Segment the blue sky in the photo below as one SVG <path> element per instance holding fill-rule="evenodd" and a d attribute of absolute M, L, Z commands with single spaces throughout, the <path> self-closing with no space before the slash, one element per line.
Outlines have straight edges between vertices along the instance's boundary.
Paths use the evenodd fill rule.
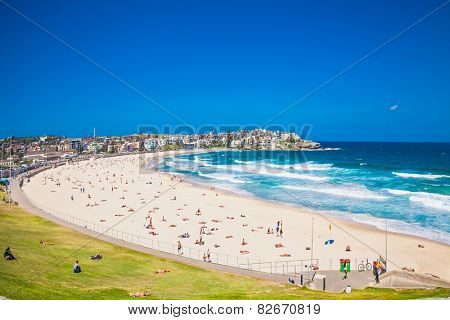
<path fill-rule="evenodd" d="M 131 134 L 136 132 L 139 125 L 176 126 L 182 121 L 196 127 L 203 125 L 263 125 L 281 111 L 387 40 L 430 12 L 445 1 L 136 1 L 38 1 L 4 0 L 30 18 L 158 103 L 177 117 L 172 117 L 63 45 L 0 2 L 0 96 L 1 118 L 0 137 L 52 134 L 71 136 L 90 135 L 95 126 L 99 135 Z M 283 126 L 308 124 L 312 126 L 310 137 L 317 140 L 384 141 L 450 141 L 449 121 L 450 117 L 450 4 L 296 107 L 273 122 Z"/>

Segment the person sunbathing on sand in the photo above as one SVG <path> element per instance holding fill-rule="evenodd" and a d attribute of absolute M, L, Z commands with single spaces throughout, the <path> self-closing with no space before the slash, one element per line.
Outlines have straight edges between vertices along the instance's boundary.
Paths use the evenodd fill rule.
<path fill-rule="evenodd" d="M 345 250 L 346 252 L 350 252 L 351 250 L 349 245 L 347 245 Z"/>
<path fill-rule="evenodd" d="M 249 254 L 249 251 L 247 250 L 240 250 L 240 253 L 243 254 Z"/>
<path fill-rule="evenodd" d="M 245 242 L 245 239 L 242 239 L 242 246 L 244 246 L 248 244 L 249 243 Z"/>
<path fill-rule="evenodd" d="M 405 266 L 405 267 L 402 268 L 402 270 L 410 272 L 415 272 L 415 269 L 411 267 L 412 268 L 409 268 Z"/>
<path fill-rule="evenodd" d="M 281 248 L 285 246 L 281 243 L 276 243 L 275 246 L 275 248 Z"/>

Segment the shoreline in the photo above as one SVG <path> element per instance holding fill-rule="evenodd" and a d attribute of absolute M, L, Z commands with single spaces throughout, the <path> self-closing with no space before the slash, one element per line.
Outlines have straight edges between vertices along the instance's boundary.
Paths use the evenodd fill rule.
<path fill-rule="evenodd" d="M 363 227 L 372 228 L 384 232 L 386 231 L 375 223 L 381 221 L 388 221 L 388 234 L 395 234 L 407 236 L 418 239 L 418 240 L 422 239 L 440 244 L 447 245 L 450 249 L 450 243 L 427 237 L 413 234 L 415 232 L 429 232 L 435 234 L 437 238 L 441 233 L 441 231 L 430 229 L 404 222 L 402 220 L 381 218 L 376 217 L 370 214 L 370 212 L 362 213 L 354 213 L 346 211 L 332 210 L 320 210 L 292 202 L 284 202 L 277 200 L 273 200 L 257 196 L 245 190 L 240 191 L 237 188 L 233 190 L 232 188 L 228 189 L 223 187 L 218 184 L 210 183 L 205 180 L 205 182 L 196 181 L 195 177 L 179 173 L 174 173 L 167 171 L 155 171 L 157 172 L 170 175 L 176 175 L 180 176 L 195 187 L 203 188 L 204 187 L 208 189 L 212 186 L 217 190 L 234 195 L 238 197 L 247 197 L 250 199 L 260 200 L 264 203 L 284 206 L 300 210 L 307 211 L 312 214 L 324 215 L 331 219 L 336 219 L 345 222 L 361 225 Z M 218 150 L 199 150 L 185 153 L 187 154 L 234 151 L 235 152 L 252 152 L 256 150 L 233 150 L 222 149 Z M 404 224 L 405 228 L 410 230 L 403 232 L 394 228 L 389 231 L 389 223 L 400 225 Z M 358 221 L 357 217 L 365 217 L 360 220 L 368 220 L 367 222 L 363 221 Z M 319 151 L 326 151 L 322 149 L 316 149 Z M 165 155 L 161 157 L 167 157 Z M 348 218 L 343 216 L 348 216 Z"/>
<path fill-rule="evenodd" d="M 182 239 L 183 245 L 195 247 L 194 240 L 199 224 L 194 222 L 204 220 L 208 226 L 212 226 L 211 219 L 221 220 L 220 230 L 209 236 L 205 236 L 206 245 L 197 247 L 202 250 L 210 249 L 228 255 L 239 255 L 241 237 L 245 237 L 249 244 L 245 249 L 249 251 L 248 256 L 252 259 L 267 261 L 302 259 L 309 259 L 310 252 L 303 249 L 310 244 L 311 218 L 314 218 L 315 233 L 314 244 L 315 258 L 336 260 L 349 257 L 359 262 L 360 258 L 370 260 L 384 254 L 384 232 L 374 226 L 326 215 L 327 219 L 323 217 L 321 212 L 246 195 L 236 195 L 233 191 L 221 189 L 215 186 L 213 190 L 209 189 L 207 184 L 197 185 L 188 180 L 176 185 L 163 196 L 155 201 L 169 222 L 165 223 L 161 222 L 161 213 L 153 212 L 158 240 L 174 243 L 178 240 L 177 235 L 187 231 L 194 236 L 190 239 Z M 111 208 L 118 207 L 121 202 L 104 195 L 105 204 L 100 204 L 98 208 L 87 208 L 76 199 L 74 205 L 68 206 L 69 201 L 67 193 L 70 188 L 66 185 L 66 197 L 60 198 L 52 196 L 51 192 L 58 192 L 54 186 L 39 185 L 38 180 L 44 176 L 54 179 L 59 174 L 64 174 L 82 182 L 87 175 L 97 172 L 93 167 L 97 166 L 104 170 L 123 174 L 128 173 L 124 178 L 135 177 L 137 186 L 128 184 L 127 189 L 137 191 L 147 188 L 156 191 L 156 183 L 171 184 L 170 173 L 157 171 L 144 175 L 140 172 L 131 173 L 135 168 L 135 159 L 141 155 L 129 155 L 113 159 L 101 158 L 84 163 L 64 166 L 40 173 L 32 179 L 30 188 L 29 183 L 25 185 L 24 192 L 32 199 L 39 199 L 56 210 L 63 210 L 94 222 L 104 218 L 106 226 L 117 218 L 111 217 Z M 404 266 L 413 268 L 418 272 L 435 274 L 444 279 L 450 279 L 450 272 L 446 268 L 449 262 L 449 245 L 425 238 L 389 231 L 389 248 L 388 259 L 392 269 L 398 269 Z M 143 235 L 147 232 L 143 227 L 145 213 L 139 213 L 140 218 L 124 223 L 121 227 L 125 231 Z M 281 239 L 264 233 L 268 226 L 274 225 L 278 218 L 285 222 L 286 230 L 285 237 Z M 191 213 L 180 211 L 184 218 L 193 221 L 188 223 L 177 213 L 179 200 L 166 199 L 175 195 L 183 200 Z M 323 245 L 324 239 L 329 238 L 328 223 L 334 224 L 332 236 L 337 241 L 332 247 Z M 140 201 L 128 192 L 126 204 L 133 207 Z M 96 186 L 92 186 L 92 198 L 99 199 L 97 194 L 103 192 Z M 204 217 L 198 218 L 193 214 L 197 206 L 201 206 Z M 274 249 L 273 243 L 282 241 L 286 249 Z M 343 249 L 346 244 L 351 244 L 352 252 L 347 254 Z M 173 152 L 157 153 L 156 157 L 170 156 Z M 281 252 L 289 252 L 289 259 L 280 257 Z M 227 234 L 233 234 L 235 239 L 224 240 Z M 433 258 L 441 261 L 433 264 L 427 262 Z M 175 229 L 167 228 L 167 223 L 174 223 Z M 417 249 L 417 243 L 425 245 L 425 249 Z M 219 243 L 221 247 L 213 248 L 213 243 Z M 146 185 L 149 179 L 153 181 L 154 185 Z M 230 215 L 234 215 L 233 220 L 226 220 Z M 243 221 L 249 228 L 241 227 Z M 241 218 L 235 216 L 241 211 Z M 185 153 L 198 153 L 190 150 Z M 77 169 L 86 170 L 78 173 Z M 242 220 L 241 225 L 235 221 Z M 80 197 L 77 189 L 76 197 Z M 258 226 L 264 226 L 260 231 Z"/>
<path fill-rule="evenodd" d="M 193 187 L 208 190 L 214 186 L 214 190 L 226 194 L 240 198 L 247 198 L 250 200 L 257 201 L 265 205 L 271 205 L 275 207 L 281 206 L 295 210 L 302 210 L 307 212 L 312 215 L 317 215 L 321 217 L 324 215 L 333 220 L 337 220 L 343 223 L 354 224 L 361 228 L 366 228 L 369 230 L 386 233 L 383 229 L 371 224 L 358 221 L 350 220 L 338 216 L 333 213 L 342 214 L 347 214 L 352 215 L 352 213 L 343 212 L 328 210 L 317 210 L 309 208 L 308 207 L 293 203 L 286 203 L 276 200 L 265 199 L 249 193 L 244 190 L 245 194 L 239 194 L 238 192 L 231 190 L 212 184 L 197 182 L 187 178 L 184 181 Z M 390 234 L 407 237 L 418 240 L 427 241 L 446 246 L 450 249 L 450 244 L 421 236 L 404 233 L 393 230 L 388 230 L 388 235 Z M 165 174 L 169 176 L 173 175 L 172 173 L 163 171 L 154 171 L 161 174 Z M 399 221 L 397 220 L 387 219 L 390 221 Z M 182 178 L 186 177 L 184 174 Z"/>

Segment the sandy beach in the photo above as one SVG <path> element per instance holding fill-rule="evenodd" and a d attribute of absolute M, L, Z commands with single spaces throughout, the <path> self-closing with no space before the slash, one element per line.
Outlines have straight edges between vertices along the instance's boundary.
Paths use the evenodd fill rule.
<path fill-rule="evenodd" d="M 130 155 L 120 157 L 102 158 L 65 165 L 39 173 L 23 185 L 24 193 L 33 201 L 69 215 L 108 227 L 121 223 L 113 228 L 126 232 L 176 245 L 180 241 L 182 247 L 181 252 L 185 253 L 186 248 L 195 248 L 206 254 L 209 249 L 211 257 L 218 254 L 264 261 L 291 261 L 311 258 L 311 246 L 312 220 L 314 218 L 313 259 L 332 259 L 333 268 L 337 266 L 339 259 L 348 258 L 353 261 L 374 260 L 385 253 L 385 232 L 371 226 L 342 220 L 311 211 L 266 201 L 247 196 L 241 196 L 212 187 L 195 185 L 179 177 L 153 171 L 143 164 L 151 160 L 152 155 Z M 421 238 L 395 233 L 388 233 L 388 266 L 390 270 L 406 267 L 418 273 L 428 273 L 450 281 L 450 249 L 448 245 Z M 332 245 L 324 245 L 329 238 L 335 240 Z M 277 233 L 277 223 L 282 232 Z M 352 251 L 345 250 L 348 245 Z"/>

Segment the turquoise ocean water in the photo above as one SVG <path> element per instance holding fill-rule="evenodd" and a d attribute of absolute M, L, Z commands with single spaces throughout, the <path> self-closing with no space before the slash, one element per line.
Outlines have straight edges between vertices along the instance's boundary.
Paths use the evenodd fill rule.
<path fill-rule="evenodd" d="M 268 200 L 281 202 L 327 212 L 345 219 L 366 223 L 384 228 L 387 218 L 389 230 L 420 236 L 450 244 L 450 144 L 432 143 L 356 143 L 331 142 L 322 144 L 325 150 L 315 151 L 229 151 L 182 155 L 164 158 L 159 165 L 159 170 L 181 174 L 194 182 L 211 184 L 243 194 L 248 194 Z"/>

